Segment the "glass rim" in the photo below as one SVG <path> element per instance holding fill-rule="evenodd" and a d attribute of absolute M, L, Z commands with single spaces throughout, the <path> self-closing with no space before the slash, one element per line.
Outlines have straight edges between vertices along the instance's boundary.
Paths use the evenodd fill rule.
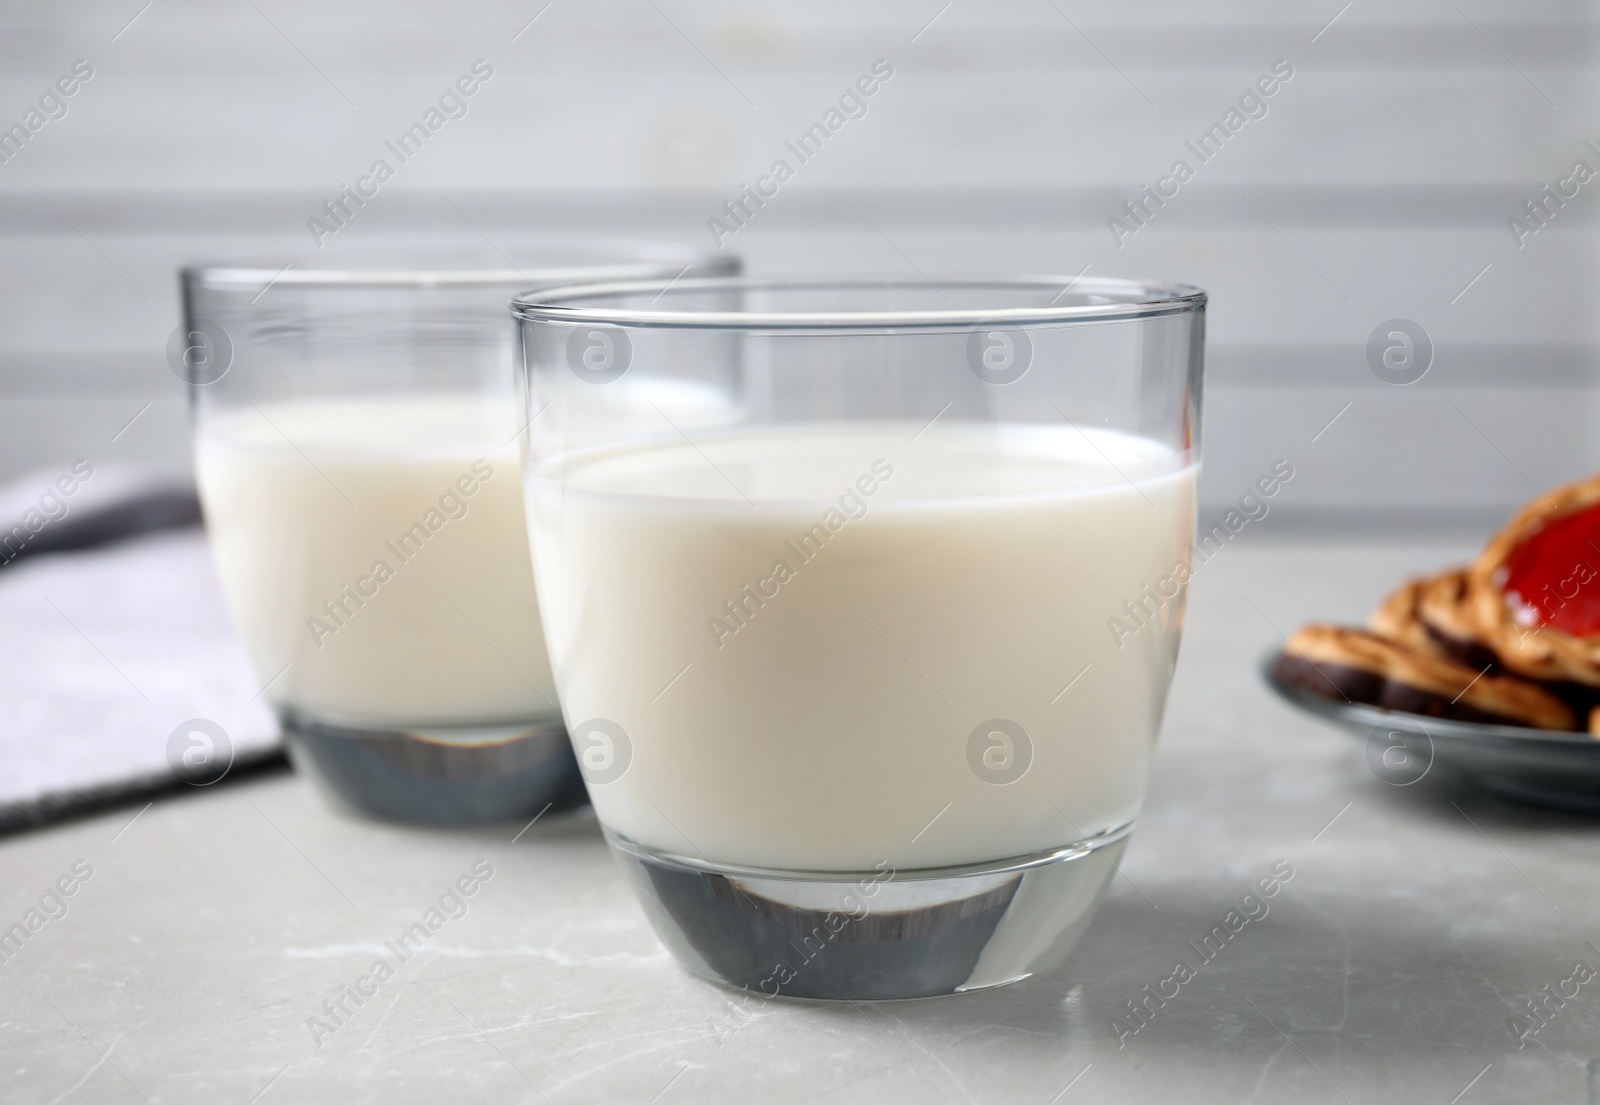
<path fill-rule="evenodd" d="M 569 260 L 539 263 L 539 257 L 528 258 L 534 263 L 520 266 L 502 254 L 503 265 L 440 264 L 403 250 L 396 251 L 393 264 L 385 264 L 380 255 L 352 258 L 350 263 L 321 267 L 299 267 L 318 259 L 303 255 L 257 256 L 196 261 L 179 267 L 180 278 L 187 284 L 207 288 L 257 288 L 264 286 L 377 288 L 384 287 L 426 288 L 443 287 L 511 286 L 529 290 L 545 286 L 659 279 L 676 269 L 680 276 L 693 270 L 717 275 L 738 271 L 739 257 L 669 242 L 613 240 L 552 239 L 529 241 L 529 247 L 556 247 L 590 254 Z"/>
<path fill-rule="evenodd" d="M 546 286 L 523 293 L 512 300 L 511 313 L 521 321 L 690 330 L 743 330 L 808 332 L 910 330 L 957 330 L 997 325 L 1036 326 L 1142 319 L 1204 310 L 1208 295 L 1200 287 L 1181 283 L 1105 277 L 957 273 L 922 278 L 893 275 L 722 276 L 664 280 L 652 279 Z M 911 310 L 760 311 L 681 309 L 644 310 L 575 304 L 573 302 L 656 292 L 655 299 L 695 292 L 822 289 L 876 291 L 897 287 L 940 292 L 959 289 L 1057 290 L 1056 300 L 1068 293 L 1102 297 L 1108 301 L 1039 306 Z"/>

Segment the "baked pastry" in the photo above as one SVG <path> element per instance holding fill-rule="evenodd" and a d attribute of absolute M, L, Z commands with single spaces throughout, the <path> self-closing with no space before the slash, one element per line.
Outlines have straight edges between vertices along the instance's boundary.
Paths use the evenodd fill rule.
<path fill-rule="evenodd" d="M 1420 597 L 1422 592 L 1432 579 L 1424 577 L 1413 577 L 1406 580 L 1383 600 L 1369 619 L 1369 628 L 1375 633 L 1419 650 L 1428 651 L 1435 647 L 1433 640 L 1419 614 Z"/>
<path fill-rule="evenodd" d="M 1476 629 L 1468 568 L 1455 568 L 1435 576 L 1409 579 L 1387 597 L 1374 613 L 1369 623 L 1372 630 L 1380 635 L 1421 650 L 1435 652 L 1470 666 L 1476 671 L 1497 671 L 1500 667 L 1497 655 L 1482 642 Z"/>
<path fill-rule="evenodd" d="M 1336 701 L 1359 702 L 1397 711 L 1444 719 L 1565 731 L 1579 728 L 1574 710 L 1553 693 L 1529 681 L 1511 675 L 1486 673 L 1432 650 L 1418 647 L 1365 630 L 1313 623 L 1294 633 L 1274 666 L 1278 681 Z"/>
<path fill-rule="evenodd" d="M 1408 580 L 1384 600 L 1370 618 L 1371 631 L 1312 624 L 1297 632 L 1275 664 L 1277 680 L 1326 697 L 1428 716 L 1552 730 L 1585 731 L 1600 738 L 1600 479 L 1600 475 L 1550 491 L 1523 508 L 1491 540 L 1472 566 Z"/>
<path fill-rule="evenodd" d="M 1488 544 L 1469 572 L 1468 587 L 1473 622 L 1480 640 L 1492 650 L 1506 669 L 1531 678 L 1600 687 L 1600 475 L 1550 491 L 1523 508 Z"/>

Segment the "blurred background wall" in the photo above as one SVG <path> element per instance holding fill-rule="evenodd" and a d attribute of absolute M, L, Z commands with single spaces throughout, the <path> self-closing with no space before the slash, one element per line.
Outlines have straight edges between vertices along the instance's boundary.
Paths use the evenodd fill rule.
<path fill-rule="evenodd" d="M 1597 6 L 1581 0 L 1415 0 L 1299 3 L 884 0 L 873 4 L 711 0 L 322 3 L 303 0 L 14 0 L 0 11 L 0 128 L 18 121 L 81 58 L 94 74 L 0 166 L 0 480 L 63 459 L 187 466 L 185 395 L 163 352 L 179 317 L 174 268 L 189 259 L 248 252 L 315 251 L 306 223 L 481 58 L 494 70 L 460 117 L 443 126 L 324 247 L 323 254 L 400 237 L 453 236 L 481 245 L 548 231 L 713 240 L 707 222 L 881 58 L 894 75 L 727 245 L 758 271 L 1000 269 L 1184 279 L 1211 291 L 1205 498 L 1215 512 L 1283 457 L 1298 473 L 1274 507 L 1277 528 L 1359 532 L 1484 525 L 1535 491 L 1597 468 L 1596 197 L 1600 189 Z M 1369 366 L 1368 336 L 1395 317 L 1416 323 L 1434 347 L 1428 374 L 1401 388 Z M 1193 173 L 1140 227 L 1123 206 L 1181 159 Z M 1246 101 L 1234 131 L 1225 116 L 1277 63 L 1293 70 L 1270 97 Z M 1219 122 L 1228 137 L 1196 151 L 1188 146 Z M 1537 198 L 1548 213 L 1539 227 L 1524 205 Z M 1558 203 L 1540 194 L 1544 185 L 1577 194 Z M 1597 173 L 1590 183 L 1572 176 L 1580 159 Z"/>

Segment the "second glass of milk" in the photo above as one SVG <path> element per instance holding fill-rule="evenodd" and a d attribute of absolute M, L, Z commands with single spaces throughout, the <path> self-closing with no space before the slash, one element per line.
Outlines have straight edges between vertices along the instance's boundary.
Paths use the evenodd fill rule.
<path fill-rule="evenodd" d="M 1194 287 L 1046 278 L 887 278 L 636 280 L 548 290 L 517 299 L 527 386 L 525 492 L 550 665 L 595 809 L 662 939 L 691 970 L 761 997 L 888 999 L 953 993 L 1015 981 L 1058 964 L 1088 922 L 1137 817 L 1179 642 L 1195 514 L 1204 294 Z"/>
<path fill-rule="evenodd" d="M 327 258 L 194 265 L 182 273 L 186 320 L 175 355 L 186 368 L 193 398 L 197 479 L 224 592 L 268 699 L 277 709 L 294 761 L 350 807 L 394 820 L 442 824 L 525 817 L 583 802 L 583 789 L 565 732 L 543 638 L 528 546 L 519 457 L 523 421 L 507 305 L 518 291 L 553 282 L 735 271 L 734 261 L 703 261 L 685 249 L 544 241 L 475 256 L 450 248 L 335 254 Z"/>

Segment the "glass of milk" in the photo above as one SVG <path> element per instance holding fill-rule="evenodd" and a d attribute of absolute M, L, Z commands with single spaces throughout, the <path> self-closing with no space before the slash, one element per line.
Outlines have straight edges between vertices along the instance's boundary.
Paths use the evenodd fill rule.
<path fill-rule="evenodd" d="M 469 253 L 447 247 L 192 266 L 181 273 L 186 320 L 168 353 L 192 386 L 197 481 L 224 591 L 267 698 L 277 710 L 294 762 L 349 808 L 399 821 L 449 824 L 524 817 L 581 803 L 584 797 L 549 667 L 529 555 L 519 460 L 522 415 L 507 304 L 517 292 L 554 282 L 728 273 L 738 264 L 678 248 L 543 241 Z"/>
<path fill-rule="evenodd" d="M 661 938 L 691 971 L 766 998 L 890 999 L 947 994 L 1008 983 L 1055 966 L 1087 924 L 1136 821 L 1179 642 L 1194 525 L 1205 293 L 1188 286 L 1047 277 L 919 279 L 716 278 L 601 283 L 547 290 L 517 299 L 526 389 L 524 482 L 538 590 L 554 680 L 595 809 Z"/>

